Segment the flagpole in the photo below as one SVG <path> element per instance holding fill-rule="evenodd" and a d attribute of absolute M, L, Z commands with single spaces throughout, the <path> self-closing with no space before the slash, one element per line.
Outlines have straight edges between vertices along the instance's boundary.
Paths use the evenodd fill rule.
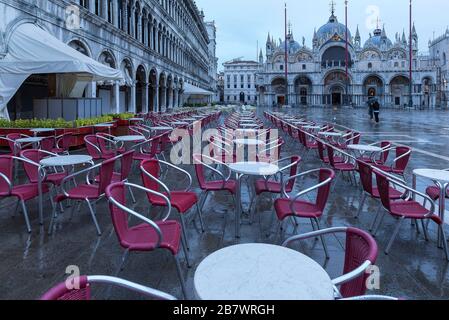
<path fill-rule="evenodd" d="M 413 108 L 413 96 L 412 98 L 413 90 L 413 80 L 412 75 L 413 77 L 412 71 L 413 65 L 412 67 L 413 59 L 413 53 L 412 48 L 413 50 L 412 41 L 412 0 L 410 0 L 409 7 L 409 19 L 410 17 L 409 30 L 410 34 L 409 35 L 409 76 L 410 85 L 409 90 L 410 97 L 409 95 L 409 108 Z"/>
<path fill-rule="evenodd" d="M 345 37 L 346 39 L 345 44 L 346 42 L 345 48 L 346 52 L 344 53 L 346 54 L 345 59 L 346 59 L 345 62 L 346 82 L 346 102 L 349 106 L 349 79 L 348 68 L 349 58 L 348 39 L 348 0 L 345 0 L 345 24 L 346 28 Z"/>
<path fill-rule="evenodd" d="M 289 94 L 288 86 L 289 88 L 288 79 L 288 52 L 287 33 L 287 4 L 285 3 L 285 46 L 285 70 L 286 86 L 286 90 L 285 105 L 288 105 L 288 92 Z"/>

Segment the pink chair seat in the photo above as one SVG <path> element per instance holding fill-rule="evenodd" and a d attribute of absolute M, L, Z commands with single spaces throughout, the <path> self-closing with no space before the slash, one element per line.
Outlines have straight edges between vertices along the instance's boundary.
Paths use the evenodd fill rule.
<path fill-rule="evenodd" d="M 426 190 L 427 195 L 434 200 L 438 200 L 440 197 L 440 190 L 439 188 L 435 186 L 430 186 L 432 187 L 428 187 Z M 449 198 L 449 188 L 446 193 L 446 198 Z"/>
<path fill-rule="evenodd" d="M 176 221 L 168 221 L 162 222 L 156 222 L 162 233 L 162 241 L 159 247 L 156 247 L 158 239 L 158 236 L 154 228 L 145 223 L 132 227 L 125 231 L 124 235 L 120 240 L 122 246 L 131 251 L 151 251 L 160 248 L 170 250 L 173 255 L 177 255 L 180 249 L 181 229 L 181 225 Z"/>
<path fill-rule="evenodd" d="M 115 172 L 112 175 L 111 179 L 111 183 L 114 183 L 121 182 L 121 173 Z M 97 184 L 100 180 L 101 179 L 99 175 L 98 175 L 95 177 L 95 181 Z"/>
<path fill-rule="evenodd" d="M 45 180 L 48 182 L 58 186 L 61 185 L 61 184 L 63 180 L 67 175 L 68 174 L 64 172 L 62 173 L 57 173 L 49 174 L 47 175 Z"/>
<path fill-rule="evenodd" d="M 230 180 L 225 183 L 224 188 L 223 185 L 223 181 L 209 181 L 205 183 L 205 189 L 207 189 L 209 191 L 220 191 L 224 190 L 228 191 L 233 194 L 235 194 L 236 190 L 236 181 L 232 180 Z"/>
<path fill-rule="evenodd" d="M 9 196 L 14 196 L 24 201 L 30 200 L 35 198 L 39 195 L 38 188 L 38 184 L 36 183 L 28 183 L 30 184 L 14 186 L 12 189 L 10 194 L 5 192 L 0 192 L 0 197 Z M 45 184 L 42 184 L 42 193 L 47 193 L 49 190 L 49 186 Z"/>
<path fill-rule="evenodd" d="M 356 169 L 354 165 L 350 163 L 335 163 L 334 168 L 335 170 L 344 171 L 354 171 Z"/>
<path fill-rule="evenodd" d="M 64 195 L 59 195 L 55 198 L 56 202 L 60 202 L 65 200 L 68 198 L 76 200 L 83 200 L 87 199 L 91 200 L 94 199 L 98 199 L 99 186 L 97 185 L 92 185 L 82 184 L 84 185 L 79 185 L 76 187 L 68 191 L 67 192 L 69 196 L 67 197 Z"/>
<path fill-rule="evenodd" d="M 390 188 L 389 193 L 391 201 L 392 200 L 396 200 L 401 199 L 402 193 L 399 191 L 391 187 Z M 377 187 L 373 187 L 372 190 L 372 195 L 375 199 L 376 198 L 380 199 L 380 193 L 378 188 Z"/>
<path fill-rule="evenodd" d="M 295 202 L 294 207 L 296 214 L 291 210 L 291 200 L 287 199 L 277 199 L 274 205 L 278 219 L 282 221 L 283 220 L 288 217 L 293 216 L 301 217 L 306 218 L 317 218 L 321 216 L 322 212 L 316 204 L 304 201 L 299 200 Z"/>
<path fill-rule="evenodd" d="M 395 202 L 390 202 L 390 210 L 391 214 L 395 216 L 408 218 L 411 219 L 426 219 L 426 215 L 427 215 L 431 212 L 425 208 L 419 203 L 415 201 L 399 201 Z M 442 223 L 441 219 L 437 215 L 433 215 L 431 219 L 438 224 Z"/>
<path fill-rule="evenodd" d="M 114 150 L 106 150 L 108 151 L 103 151 L 102 154 L 102 158 L 106 160 L 108 160 L 116 157 L 116 152 L 115 154 Z"/>
<path fill-rule="evenodd" d="M 198 201 L 198 198 L 196 194 L 191 192 L 179 192 L 175 191 L 170 193 L 171 198 L 170 199 L 171 205 L 177 209 L 179 213 L 184 213 L 191 209 Z M 157 206 L 167 206 L 165 200 L 157 196 L 152 196 L 150 197 L 152 205 Z M 166 196 L 169 196 L 165 193 L 162 193 Z"/>
<path fill-rule="evenodd" d="M 403 174 L 404 171 L 402 170 L 393 168 L 389 166 L 383 165 L 376 165 L 377 168 L 383 171 L 388 173 Z"/>
<path fill-rule="evenodd" d="M 139 152 L 134 155 L 133 158 L 136 161 L 142 161 L 151 160 L 155 159 L 155 156 L 151 154 L 143 153 Z"/>
<path fill-rule="evenodd" d="M 334 157 L 334 162 L 337 163 L 344 163 L 345 160 L 341 157 Z M 323 162 L 327 164 L 331 163 L 330 162 L 329 157 L 325 156 L 323 158 Z"/>

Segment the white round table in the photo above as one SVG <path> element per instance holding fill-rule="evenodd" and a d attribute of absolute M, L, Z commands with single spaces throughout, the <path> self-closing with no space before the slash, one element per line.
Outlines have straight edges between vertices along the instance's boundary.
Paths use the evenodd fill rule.
<path fill-rule="evenodd" d="M 113 124 L 107 123 L 104 123 L 100 124 L 94 125 L 94 128 L 107 128 L 108 130 L 108 134 L 111 135 L 111 130 L 114 126 Z"/>
<path fill-rule="evenodd" d="M 362 152 L 373 152 L 371 153 L 381 152 L 382 150 L 382 148 L 376 146 L 366 145 L 355 144 L 351 144 L 346 147 L 349 149 Z"/>
<path fill-rule="evenodd" d="M 334 137 L 340 137 L 344 134 L 341 133 L 335 132 L 319 132 L 318 134 L 323 136 Z"/>
<path fill-rule="evenodd" d="M 26 138 L 21 138 L 14 140 L 15 142 L 20 144 L 23 143 L 38 143 L 44 139 L 41 137 L 28 137 Z"/>
<path fill-rule="evenodd" d="M 127 120 L 130 120 L 128 121 L 139 122 L 143 122 L 144 120 L 144 118 L 131 118 Z"/>
<path fill-rule="evenodd" d="M 167 127 L 161 126 L 159 127 L 148 127 L 150 130 L 155 131 L 170 131 L 174 129 L 171 127 Z"/>
<path fill-rule="evenodd" d="M 251 124 L 247 123 L 248 124 L 240 124 L 240 126 L 238 127 L 245 128 L 259 128 L 259 125 L 255 124 Z"/>
<path fill-rule="evenodd" d="M 188 122 L 180 121 L 175 121 L 177 122 L 173 122 L 169 123 L 176 126 L 177 125 L 183 126 L 181 125 L 189 125 L 189 124 Z"/>
<path fill-rule="evenodd" d="M 266 244 L 243 244 L 224 248 L 210 255 L 199 264 L 194 276 L 194 289 L 197 298 L 204 300 L 235 300 L 239 301 L 246 300 L 255 301 L 278 300 L 334 300 L 334 293 L 332 281 L 326 271 L 315 261 L 299 252 L 284 247 Z"/>
<path fill-rule="evenodd" d="M 416 177 L 420 177 L 432 180 L 435 184 L 440 190 L 439 203 L 439 215 L 443 222 L 445 221 L 445 209 L 446 191 L 449 186 L 449 171 L 432 169 L 415 169 L 413 172 L 413 187 L 416 191 Z M 441 248 L 442 242 L 442 237 L 439 229 L 438 234 L 438 243 Z"/>
<path fill-rule="evenodd" d="M 265 143 L 265 142 L 260 140 L 254 139 L 235 139 L 234 142 L 235 144 L 247 146 L 257 146 L 264 145 Z"/>
<path fill-rule="evenodd" d="M 30 129 L 30 133 L 31 132 L 36 136 L 40 133 L 44 133 L 53 132 L 56 130 L 53 128 L 32 128 L 34 129 Z"/>
<path fill-rule="evenodd" d="M 319 126 L 307 125 L 303 127 L 303 129 L 316 130 L 321 129 L 321 126 Z"/>
<path fill-rule="evenodd" d="M 118 136 L 114 138 L 115 141 L 120 142 L 140 142 L 146 140 L 144 136 L 136 135 L 127 135 L 125 136 Z"/>
<path fill-rule="evenodd" d="M 39 164 L 44 167 L 48 167 L 69 166 L 82 164 L 91 162 L 94 159 L 90 156 L 86 155 L 70 155 L 66 156 L 59 156 L 42 159 Z"/>
<path fill-rule="evenodd" d="M 255 177 L 266 176 L 271 176 L 277 174 L 279 171 L 279 167 L 273 164 L 261 162 L 236 162 L 228 165 L 229 169 L 236 174 L 237 186 L 236 194 L 235 199 L 235 220 L 236 238 L 240 238 L 240 220 L 242 212 L 241 203 L 241 178 L 246 175 Z"/>

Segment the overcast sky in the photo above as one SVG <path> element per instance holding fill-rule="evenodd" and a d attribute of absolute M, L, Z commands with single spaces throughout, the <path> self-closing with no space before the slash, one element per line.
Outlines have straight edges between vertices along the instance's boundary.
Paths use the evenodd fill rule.
<path fill-rule="evenodd" d="M 265 45 L 268 32 L 277 39 L 283 37 L 284 31 L 284 2 L 287 2 L 288 10 L 288 17 L 292 24 L 292 29 L 296 40 L 302 44 L 302 37 L 305 37 L 307 46 L 311 47 L 314 28 L 318 28 L 327 22 L 330 15 L 330 0 L 200 0 L 196 0 L 199 9 L 203 9 L 207 20 L 215 20 L 217 28 L 217 55 L 219 59 L 219 67 L 221 71 L 223 62 L 239 57 L 256 60 L 257 40 L 265 55 Z M 381 25 L 385 24 L 388 37 L 394 42 L 395 33 L 405 30 L 408 37 L 409 5 L 409 0 L 349 0 L 349 14 L 348 23 L 350 31 L 355 35 L 357 25 L 359 25 L 363 44 L 376 27 L 376 21 L 379 15 Z M 419 45 L 422 52 L 428 52 L 428 40 L 443 34 L 449 24 L 449 0 L 413 0 L 414 6 L 414 19 L 419 37 Z M 336 4 L 336 12 L 339 22 L 344 23 L 344 0 L 334 0 Z"/>

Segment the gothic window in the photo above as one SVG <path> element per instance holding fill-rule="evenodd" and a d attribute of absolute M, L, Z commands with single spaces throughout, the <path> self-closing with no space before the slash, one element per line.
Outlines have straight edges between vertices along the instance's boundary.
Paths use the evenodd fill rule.
<path fill-rule="evenodd" d="M 89 7 L 89 1 L 87 0 L 80 0 L 79 2 L 80 6 L 85 8 L 88 9 Z"/>
<path fill-rule="evenodd" d="M 302 66 L 302 70 L 306 70 L 306 65 L 304 63 Z"/>
<path fill-rule="evenodd" d="M 279 67 L 281 71 L 284 70 L 284 65 L 280 65 Z"/>
<path fill-rule="evenodd" d="M 372 69 L 373 66 L 372 63 L 368 63 L 368 69 Z"/>

